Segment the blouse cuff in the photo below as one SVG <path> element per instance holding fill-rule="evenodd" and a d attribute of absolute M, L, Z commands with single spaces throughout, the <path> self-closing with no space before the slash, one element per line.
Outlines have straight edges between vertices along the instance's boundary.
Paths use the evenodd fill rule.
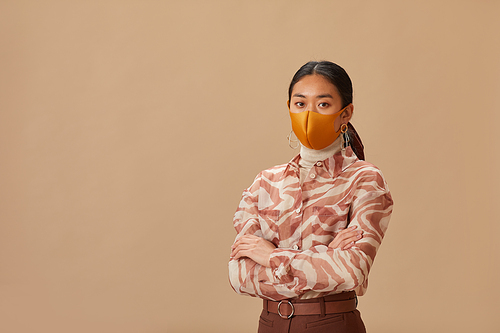
<path fill-rule="evenodd" d="M 297 254 L 301 251 L 287 249 L 277 248 L 271 253 L 270 260 L 271 267 L 274 277 L 281 283 L 288 283 L 293 281 L 293 276 L 289 275 L 291 261 L 292 261 L 296 254 Z"/>

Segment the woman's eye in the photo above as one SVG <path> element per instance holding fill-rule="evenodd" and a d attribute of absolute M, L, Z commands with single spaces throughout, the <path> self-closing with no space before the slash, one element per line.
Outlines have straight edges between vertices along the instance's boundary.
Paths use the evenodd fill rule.
<path fill-rule="evenodd" d="M 295 105 L 300 108 L 304 107 L 306 105 L 302 102 L 296 102 Z"/>
<path fill-rule="evenodd" d="M 323 108 L 328 107 L 329 104 L 325 102 L 321 103 L 318 105 Z"/>

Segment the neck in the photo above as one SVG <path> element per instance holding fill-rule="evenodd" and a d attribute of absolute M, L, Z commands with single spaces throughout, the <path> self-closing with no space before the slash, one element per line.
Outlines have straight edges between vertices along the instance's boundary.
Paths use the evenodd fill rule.
<path fill-rule="evenodd" d="M 309 149 L 301 144 L 300 155 L 302 160 L 306 161 L 304 162 L 314 163 L 318 161 L 322 161 L 332 156 L 336 153 L 341 150 L 341 139 L 340 135 L 332 144 L 325 148 L 320 150 Z"/>

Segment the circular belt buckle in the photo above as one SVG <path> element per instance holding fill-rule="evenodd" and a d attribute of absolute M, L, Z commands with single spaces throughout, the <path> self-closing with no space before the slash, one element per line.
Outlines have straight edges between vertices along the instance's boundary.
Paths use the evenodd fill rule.
<path fill-rule="evenodd" d="M 279 316 L 284 319 L 290 319 L 294 314 L 294 309 L 295 311 L 293 304 L 289 301 L 286 302 L 290 305 L 291 309 L 291 314 L 287 316 L 286 315 L 282 315 L 280 311 L 280 308 L 283 302 L 283 300 L 279 302 L 277 309 Z"/>

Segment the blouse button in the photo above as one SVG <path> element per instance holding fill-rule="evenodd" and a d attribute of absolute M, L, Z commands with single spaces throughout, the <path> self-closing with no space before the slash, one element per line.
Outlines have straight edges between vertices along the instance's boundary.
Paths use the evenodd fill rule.
<path fill-rule="evenodd" d="M 321 167 L 322 166 L 322 162 L 318 162 L 317 161 L 316 166 Z"/>
<path fill-rule="evenodd" d="M 313 180 L 316 176 L 315 174 L 311 174 L 310 176 Z"/>
<path fill-rule="evenodd" d="M 298 248 L 299 248 L 297 244 L 293 245 L 292 249 L 294 250 L 298 250 Z"/>
<path fill-rule="evenodd" d="M 301 211 L 300 208 L 298 208 L 294 211 L 298 214 L 300 214 Z"/>

